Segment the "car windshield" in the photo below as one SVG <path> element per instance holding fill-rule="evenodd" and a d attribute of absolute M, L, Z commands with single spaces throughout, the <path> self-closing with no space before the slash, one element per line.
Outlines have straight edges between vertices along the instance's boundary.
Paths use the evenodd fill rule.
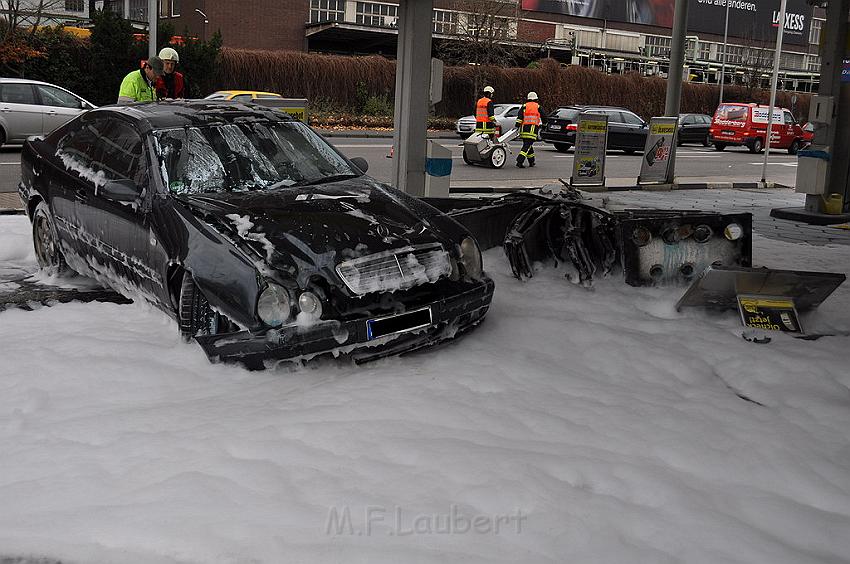
<path fill-rule="evenodd" d="M 193 194 L 215 192 L 238 192 L 299 185 L 312 185 L 361 175 L 344 158 L 307 126 L 299 122 L 246 121 L 244 122 L 160 130 L 154 132 L 164 182 L 173 194 Z"/>
<path fill-rule="evenodd" d="M 562 119 L 575 120 L 579 114 L 581 110 L 570 108 L 558 108 L 554 113 L 554 117 L 558 119 Z"/>

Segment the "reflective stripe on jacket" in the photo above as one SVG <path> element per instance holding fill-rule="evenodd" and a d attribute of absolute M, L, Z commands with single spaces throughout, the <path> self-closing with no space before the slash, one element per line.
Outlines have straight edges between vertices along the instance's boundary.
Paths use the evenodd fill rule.
<path fill-rule="evenodd" d="M 521 128 L 520 137 L 527 139 L 537 139 L 537 131 L 542 122 L 540 106 L 537 102 L 529 101 L 524 104 L 519 113 L 516 120 L 516 126 Z"/>
<path fill-rule="evenodd" d="M 157 100 L 156 92 L 153 86 L 147 79 L 144 69 L 141 69 L 132 71 L 126 75 L 121 84 L 119 91 L 119 103 L 136 102 L 148 102 Z"/>

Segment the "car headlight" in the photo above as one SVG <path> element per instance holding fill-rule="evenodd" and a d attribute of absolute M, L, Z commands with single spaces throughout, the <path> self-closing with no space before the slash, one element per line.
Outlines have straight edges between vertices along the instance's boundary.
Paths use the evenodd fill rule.
<path fill-rule="evenodd" d="M 467 276 L 473 279 L 480 278 L 483 272 L 482 257 L 477 244 L 473 238 L 467 237 L 460 243 L 460 262 Z"/>
<path fill-rule="evenodd" d="M 322 314 L 322 303 L 319 297 L 315 294 L 306 290 L 299 297 L 298 303 L 300 311 L 305 314 L 314 319 L 319 319 Z"/>
<path fill-rule="evenodd" d="M 288 291 L 283 287 L 277 284 L 270 283 L 262 292 L 257 303 L 257 313 L 260 319 L 267 325 L 273 327 L 279 327 L 288 320 L 291 314 L 291 300 Z"/>

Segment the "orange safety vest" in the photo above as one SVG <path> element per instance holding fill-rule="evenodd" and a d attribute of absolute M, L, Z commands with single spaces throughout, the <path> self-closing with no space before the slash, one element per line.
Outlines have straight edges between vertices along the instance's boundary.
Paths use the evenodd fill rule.
<path fill-rule="evenodd" d="M 523 117 L 521 125 L 521 138 L 532 139 L 537 139 L 537 129 L 541 123 L 541 118 L 539 110 L 539 104 L 532 101 L 527 101 L 523 109 Z"/>
<path fill-rule="evenodd" d="M 495 117 L 488 114 L 488 106 L 491 101 L 492 100 L 486 97 L 481 97 L 476 104 L 476 132 L 483 133 L 495 133 Z"/>

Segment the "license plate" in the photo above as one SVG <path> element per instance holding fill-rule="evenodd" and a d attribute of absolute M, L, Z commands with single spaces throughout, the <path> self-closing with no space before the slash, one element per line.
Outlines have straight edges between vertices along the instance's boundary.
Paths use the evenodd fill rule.
<path fill-rule="evenodd" d="M 432 325 L 432 317 L 431 306 L 400 314 L 367 320 L 366 324 L 367 328 L 367 339 L 370 340 L 381 337 L 411 331 Z"/>
<path fill-rule="evenodd" d="M 734 136 L 736 132 L 732 131 L 722 131 L 721 134 L 723 135 L 730 136 Z"/>
<path fill-rule="evenodd" d="M 553 124 L 549 126 L 550 131 L 551 130 L 559 130 L 561 129 L 561 125 L 557 124 Z"/>

